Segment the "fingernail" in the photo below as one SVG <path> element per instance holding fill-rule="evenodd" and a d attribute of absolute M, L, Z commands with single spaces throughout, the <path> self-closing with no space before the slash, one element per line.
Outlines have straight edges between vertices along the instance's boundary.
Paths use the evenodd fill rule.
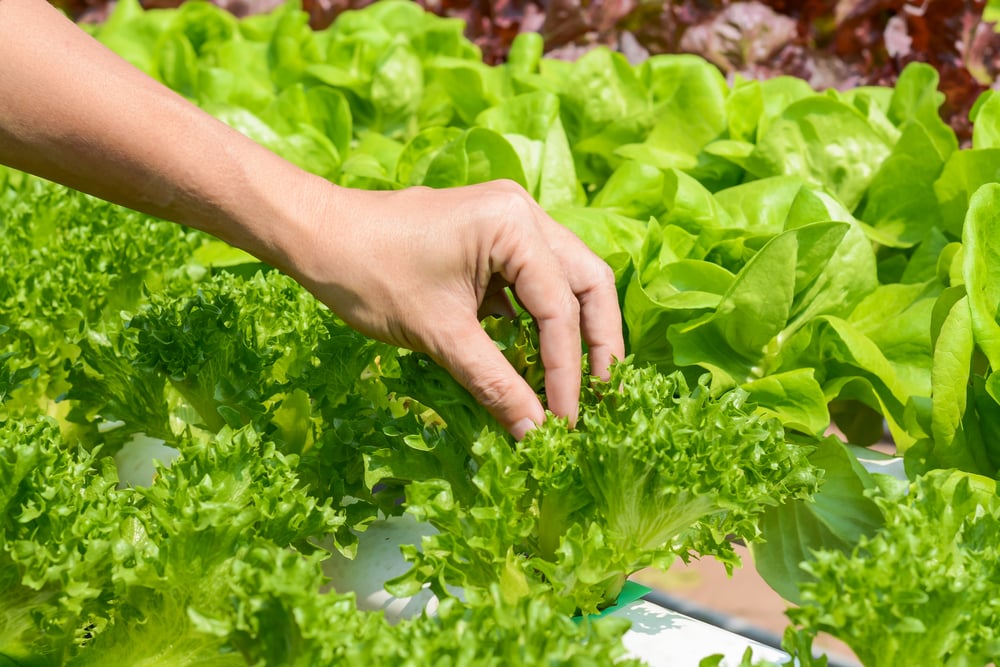
<path fill-rule="evenodd" d="M 513 425 L 511 429 L 511 434 L 519 441 L 523 439 L 529 430 L 535 427 L 536 425 L 530 418 L 525 418 L 520 420 Z"/>

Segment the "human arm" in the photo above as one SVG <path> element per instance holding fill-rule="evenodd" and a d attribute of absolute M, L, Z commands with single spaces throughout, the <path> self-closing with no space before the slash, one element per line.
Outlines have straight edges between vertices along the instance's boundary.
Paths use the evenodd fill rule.
<path fill-rule="evenodd" d="M 574 418 L 579 393 L 581 334 L 590 347 L 592 369 L 603 375 L 612 356 L 623 357 L 620 317 L 611 271 L 568 231 L 550 219 L 519 185 L 497 182 L 447 190 L 416 188 L 383 194 L 342 188 L 305 172 L 244 137 L 120 59 L 41 0 L 0 0 L 0 161 L 134 209 L 210 232 L 293 276 L 351 325 L 370 336 L 430 354 L 456 377 L 516 436 L 545 416 L 531 389 L 517 376 L 478 324 L 478 313 L 503 307 L 503 287 L 509 283 L 539 324 L 549 406 L 554 413 Z"/>

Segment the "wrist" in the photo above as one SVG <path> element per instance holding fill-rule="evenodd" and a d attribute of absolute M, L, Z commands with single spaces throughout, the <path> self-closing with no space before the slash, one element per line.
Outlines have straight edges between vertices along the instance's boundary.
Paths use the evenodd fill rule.
<path fill-rule="evenodd" d="M 336 211 L 342 206 L 347 190 L 313 174 L 293 168 L 293 173 L 286 174 L 287 180 L 280 186 L 274 181 L 263 181 L 260 203 L 249 211 L 256 221 L 237 227 L 255 230 L 254 239 L 243 249 L 290 276 L 314 293 L 319 294 L 329 285 L 336 268 L 343 263 L 339 255 L 344 244 L 339 236 L 346 232 L 342 223 L 345 217 Z"/>
<path fill-rule="evenodd" d="M 315 278 L 319 256 L 332 248 L 317 249 L 325 234 L 319 228 L 327 223 L 325 212 L 336 186 L 325 179 L 305 171 L 245 138 L 230 135 L 224 143 L 213 169 L 188 198 L 193 207 L 175 217 L 179 221 L 206 232 L 248 253 L 302 282 Z"/>

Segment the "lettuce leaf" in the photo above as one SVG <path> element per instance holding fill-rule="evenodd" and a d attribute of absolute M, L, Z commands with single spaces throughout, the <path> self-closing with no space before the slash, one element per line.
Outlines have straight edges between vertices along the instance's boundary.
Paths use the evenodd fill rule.
<path fill-rule="evenodd" d="M 803 645 L 808 645 L 817 632 L 827 632 L 847 643 L 866 667 L 892 667 L 924 662 L 949 666 L 989 664 L 1000 658 L 1000 606 L 994 593 L 1000 572 L 996 537 L 1000 524 L 1000 504 L 994 480 L 956 471 L 936 470 L 916 479 L 903 497 L 882 493 L 874 498 L 886 516 L 886 525 L 872 537 L 864 537 L 849 552 L 822 550 L 805 567 L 816 579 L 802 586 L 802 606 L 788 611 Z M 811 657 L 800 654 L 807 666 Z"/>
<path fill-rule="evenodd" d="M 508 599 L 547 595 L 561 608 L 590 613 L 614 601 L 627 576 L 645 566 L 668 564 L 678 557 L 716 556 L 732 567 L 739 563 L 728 542 L 733 536 L 751 541 L 759 537 L 757 519 L 764 508 L 811 495 L 817 485 L 816 471 L 807 462 L 805 448 L 787 442 L 779 422 L 756 414 L 741 389 L 713 397 L 706 375 L 692 388 L 681 373 L 665 375 L 650 367 L 640 368 L 629 361 L 616 366 L 608 383 L 595 382 L 585 390 L 577 429 L 553 417 L 517 444 L 494 428 L 469 429 L 470 416 L 482 410 L 440 371 L 433 385 L 410 369 L 409 395 L 441 408 L 446 428 L 423 434 L 425 460 L 443 461 L 443 451 L 465 453 L 466 466 L 400 468 L 395 476 L 411 475 L 406 490 L 405 511 L 437 527 L 438 533 L 424 539 L 422 550 L 404 549 L 414 568 L 389 584 L 395 595 L 409 595 L 428 583 L 441 596 L 448 595 L 446 584 L 477 591 L 496 585 Z M 450 389 L 426 394 L 421 389 L 450 384 Z M 450 396 L 448 403 L 434 397 Z"/>

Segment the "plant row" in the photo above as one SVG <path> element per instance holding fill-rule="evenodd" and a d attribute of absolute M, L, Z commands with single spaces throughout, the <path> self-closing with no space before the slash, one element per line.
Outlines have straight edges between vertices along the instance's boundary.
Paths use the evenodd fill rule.
<path fill-rule="evenodd" d="M 911 64 L 894 86 L 818 92 L 798 78 L 727 82 L 713 65 L 694 56 L 656 56 L 634 67 L 615 52 L 597 48 L 573 63 L 543 58 L 538 36 L 520 35 L 503 66 L 486 65 L 458 21 L 434 17 L 410 2 L 385 2 L 342 15 L 329 29 L 314 32 L 295 5 L 241 20 L 205 3 L 147 12 L 126 0 L 94 35 L 142 69 L 284 157 L 343 186 L 376 189 L 459 186 L 501 177 L 516 181 L 614 268 L 629 351 L 608 384 L 587 385 L 576 430 L 555 419 L 516 443 L 447 374 L 425 357 L 372 341 L 352 331 L 290 279 L 218 241 L 10 171 L 1 175 L 0 478 L 2 485 L 0 659 L 23 665 L 177 660 L 189 664 L 348 664 L 351 659 L 425 665 L 431 655 L 463 664 L 607 663 L 622 652 L 617 618 L 570 622 L 613 603 L 626 578 L 637 569 L 704 555 L 737 567 L 732 538 L 751 543 L 756 566 L 776 590 L 795 603 L 786 648 L 808 665 L 810 638 L 820 630 L 842 637 L 868 666 L 913 664 L 909 648 L 936 664 L 983 665 L 1000 656 L 1000 610 L 990 596 L 997 572 L 1000 363 L 1000 237 L 991 222 L 1000 205 L 1000 98 L 988 92 L 976 103 L 972 147 L 963 149 L 937 112 L 943 98 L 933 68 Z M 434 527 L 436 533 L 403 550 L 412 568 L 387 586 L 402 597 L 429 586 L 444 602 L 438 614 L 391 626 L 380 615 L 359 612 L 349 591 L 320 591 L 325 547 L 351 557 L 371 522 L 404 512 Z M 525 317 L 483 323 L 513 364 L 544 395 L 532 322 Z M 867 472 L 859 462 L 886 431 L 906 465 L 909 482 Z M 123 484 L 123 471 L 151 439 L 180 453 L 143 483 Z"/>

